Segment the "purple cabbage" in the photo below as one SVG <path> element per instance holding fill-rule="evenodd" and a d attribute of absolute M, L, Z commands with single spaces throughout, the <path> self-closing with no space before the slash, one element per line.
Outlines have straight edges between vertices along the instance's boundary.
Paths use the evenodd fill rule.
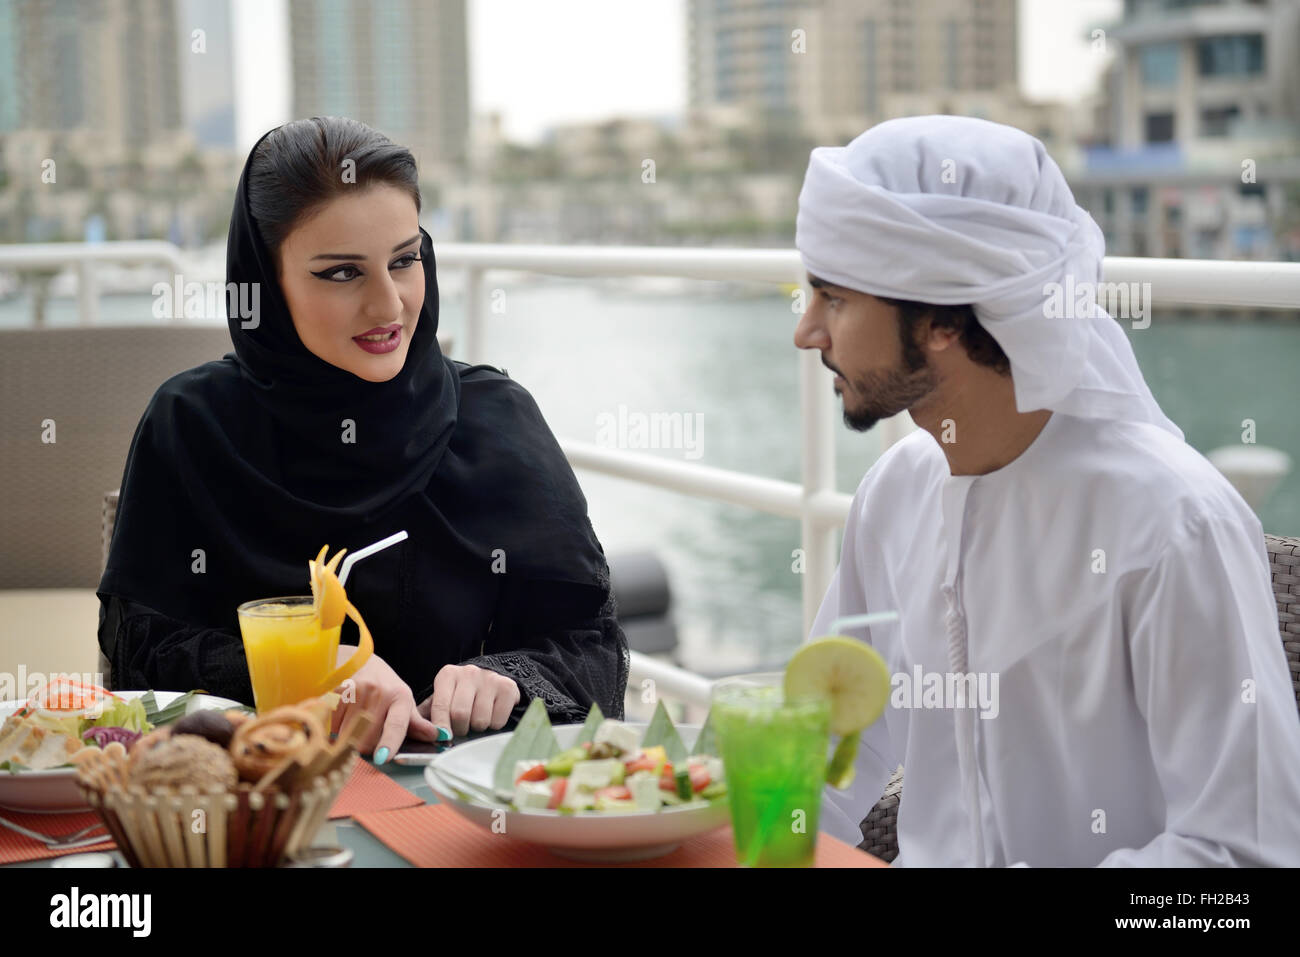
<path fill-rule="evenodd" d="M 142 736 L 140 732 L 118 727 L 94 727 L 87 730 L 83 735 L 83 739 L 93 739 L 94 743 L 102 749 L 112 742 L 119 742 L 129 750 L 132 744 Z"/>

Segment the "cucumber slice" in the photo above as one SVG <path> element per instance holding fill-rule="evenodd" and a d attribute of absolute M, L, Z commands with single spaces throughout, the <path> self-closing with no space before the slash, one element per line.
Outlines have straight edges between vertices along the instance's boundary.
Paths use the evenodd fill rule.
<path fill-rule="evenodd" d="M 725 781 L 716 781 L 711 783 L 701 790 L 698 796 L 703 799 L 710 800 L 727 795 L 727 787 Z"/>
<path fill-rule="evenodd" d="M 676 770 L 674 776 L 677 794 L 683 801 L 690 800 L 692 796 L 692 788 L 690 776 L 688 769 Z"/>

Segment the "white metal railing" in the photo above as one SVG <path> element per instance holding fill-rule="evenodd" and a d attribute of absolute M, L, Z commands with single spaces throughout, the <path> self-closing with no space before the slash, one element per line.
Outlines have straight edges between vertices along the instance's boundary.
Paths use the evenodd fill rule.
<path fill-rule="evenodd" d="M 802 595 L 804 634 L 808 632 L 837 563 L 833 537 L 846 520 L 852 496 L 835 490 L 834 404 L 829 374 L 814 351 L 799 350 L 802 437 L 802 482 L 797 484 L 695 464 L 689 464 L 562 438 L 560 444 L 574 467 L 801 520 L 801 543 L 805 558 Z M 440 244 L 435 252 L 440 265 L 464 269 L 466 305 L 462 356 L 470 363 L 486 361 L 482 348 L 484 274 L 491 270 L 512 270 L 571 277 L 660 276 L 805 285 L 806 275 L 796 250 L 730 250 L 641 247 L 554 247 L 530 245 Z M 1150 283 L 1151 302 L 1167 306 L 1215 305 L 1260 308 L 1294 309 L 1300 306 L 1300 264 L 1106 257 L 1103 265 L 1106 283 Z M 630 688 L 649 678 L 660 692 L 696 704 L 708 704 L 708 683 L 696 675 L 633 652 Z M 902 435 L 906 427 L 899 417 L 880 423 L 886 447 Z"/>
<path fill-rule="evenodd" d="M 805 569 L 802 585 L 803 623 L 807 634 L 835 567 L 834 535 L 846 520 L 852 496 L 835 490 L 834 403 L 829 374 L 814 351 L 798 352 L 802 433 L 802 482 L 794 483 L 563 439 L 560 444 L 574 467 L 800 520 Z M 508 270 L 577 277 L 659 276 L 803 285 L 806 277 L 796 250 L 733 250 L 645 247 L 575 247 L 449 243 L 435 248 L 439 265 L 464 269 L 466 308 L 462 355 L 470 363 L 484 361 L 482 339 L 484 275 L 491 270 Z M 1107 283 L 1150 283 L 1151 301 L 1167 306 L 1203 305 L 1295 310 L 1300 304 L 1300 264 L 1108 257 L 1103 264 Z M 79 295 L 82 323 L 93 323 L 96 315 L 95 262 L 164 262 L 175 272 L 183 271 L 181 250 L 166 242 L 113 243 L 0 246 L 0 269 L 54 267 L 77 261 L 82 286 Z M 651 678 L 661 693 L 697 704 L 707 704 L 709 682 L 697 675 L 634 652 L 630 685 Z M 886 447 L 907 430 L 900 416 L 880 423 Z"/>
<path fill-rule="evenodd" d="M 185 261 L 182 251 L 171 242 L 144 240 L 91 243 L 51 243 L 0 245 L 0 270 L 62 269 L 72 262 L 77 265 L 79 322 L 83 325 L 94 325 L 98 318 L 98 284 L 96 280 L 96 264 L 101 263 L 132 264 L 160 263 L 170 267 L 169 283 L 173 275 L 183 273 Z"/>

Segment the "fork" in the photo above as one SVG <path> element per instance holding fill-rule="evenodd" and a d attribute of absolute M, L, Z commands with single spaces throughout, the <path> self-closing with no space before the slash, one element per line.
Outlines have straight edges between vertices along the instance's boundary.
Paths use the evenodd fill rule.
<path fill-rule="evenodd" d="M 465 797 L 476 799 L 480 802 L 504 809 L 509 806 L 501 801 L 494 792 L 466 779 L 435 765 L 429 765 L 430 769 L 434 775 L 442 779 L 452 790 Z"/>
<path fill-rule="evenodd" d="M 0 825 L 16 832 L 43 842 L 50 848 L 71 847 L 89 843 L 93 843 L 109 839 L 107 834 L 90 838 L 86 837 L 91 832 L 105 827 L 102 822 L 97 822 L 72 834 L 60 836 L 52 836 L 28 829 L 14 823 L 0 816 Z"/>

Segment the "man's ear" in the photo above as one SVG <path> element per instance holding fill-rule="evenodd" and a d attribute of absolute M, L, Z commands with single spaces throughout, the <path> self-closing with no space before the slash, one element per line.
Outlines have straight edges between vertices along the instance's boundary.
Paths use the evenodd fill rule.
<path fill-rule="evenodd" d="M 954 328 L 949 324 L 936 323 L 934 313 L 928 313 L 919 324 L 917 341 L 922 347 L 935 351 L 945 351 L 960 339 L 960 331 Z"/>

